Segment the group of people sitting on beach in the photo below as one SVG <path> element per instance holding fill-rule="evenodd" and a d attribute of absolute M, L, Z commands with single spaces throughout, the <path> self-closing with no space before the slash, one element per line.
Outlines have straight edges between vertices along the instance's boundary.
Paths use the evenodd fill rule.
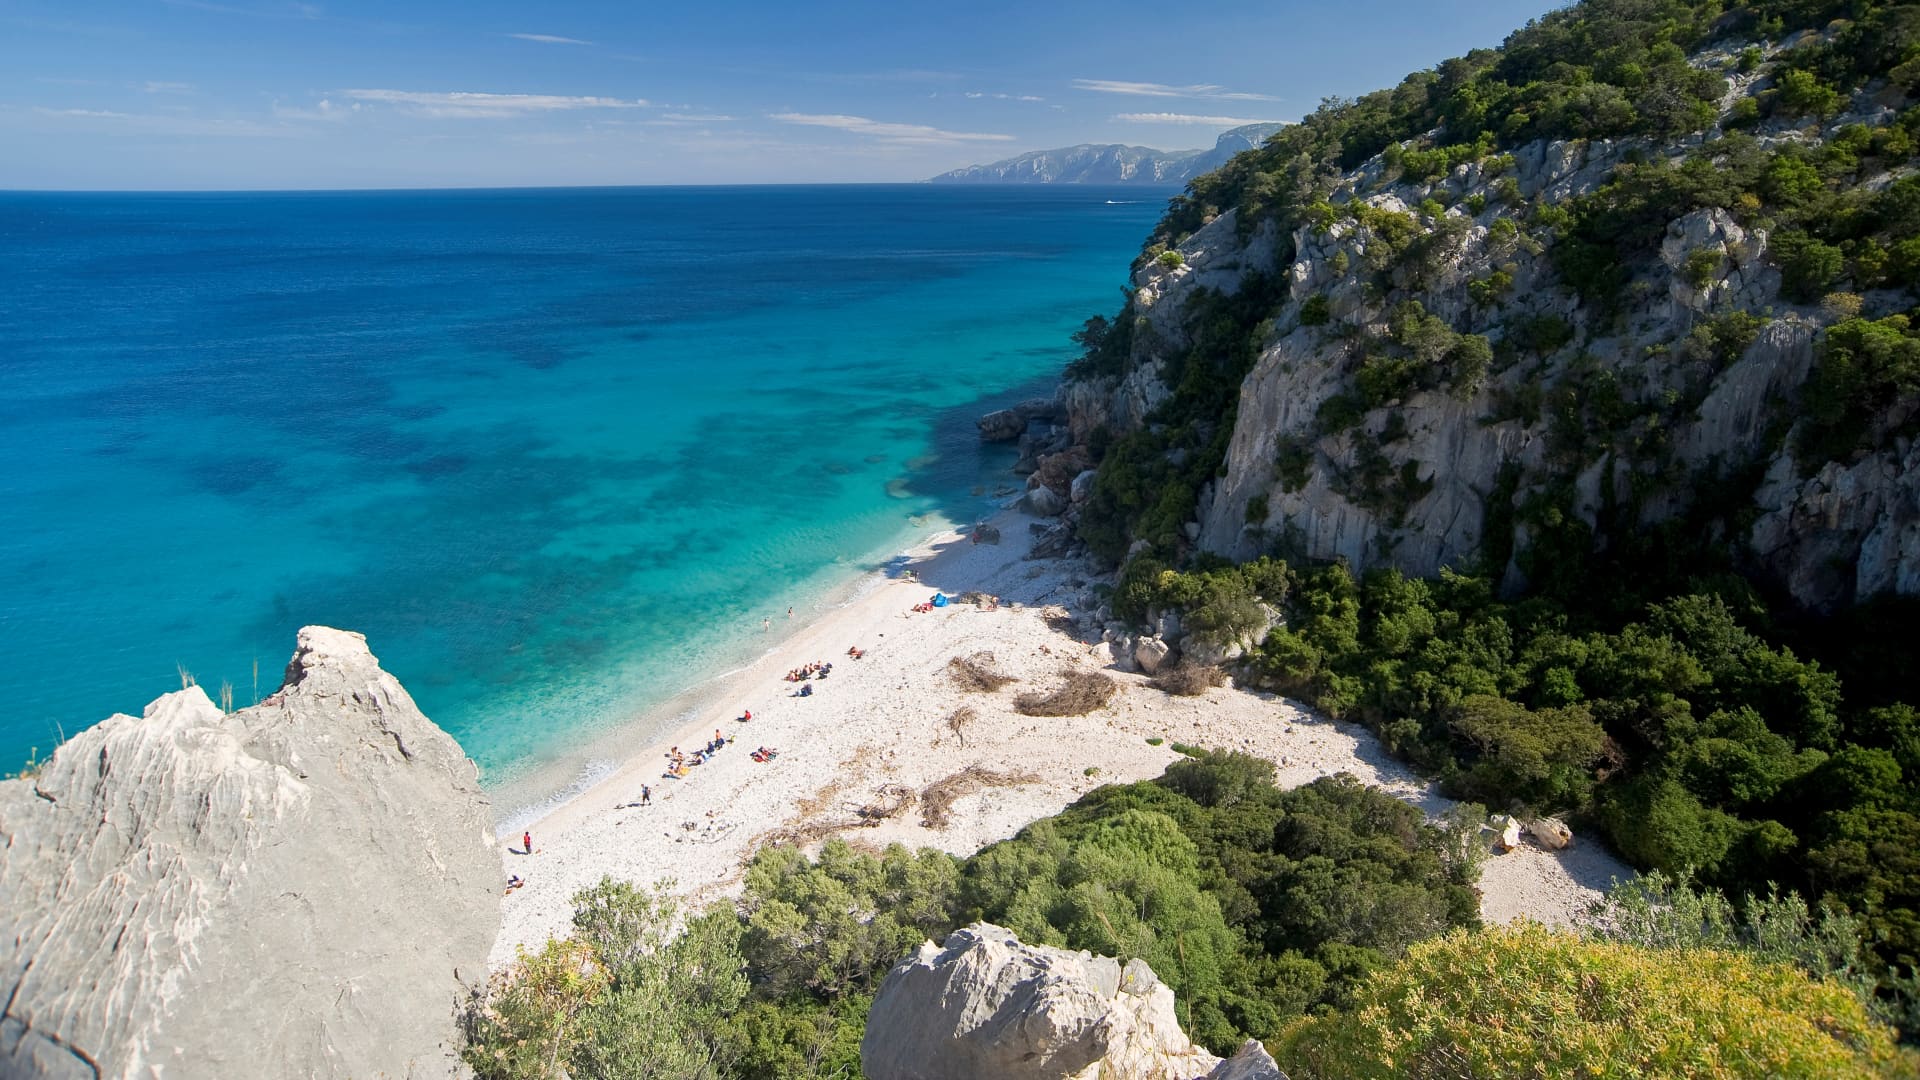
<path fill-rule="evenodd" d="M 796 669 L 790 670 L 784 677 L 785 681 L 794 682 L 803 682 L 809 679 L 816 678 L 825 679 L 832 669 L 832 664 L 815 661 Z"/>
<path fill-rule="evenodd" d="M 846 654 L 850 659 L 858 660 L 863 658 L 866 651 L 856 646 L 850 646 Z"/>
<path fill-rule="evenodd" d="M 762 763 L 770 762 L 779 755 L 777 750 L 762 746 L 755 749 L 751 755 L 754 761 Z"/>
<path fill-rule="evenodd" d="M 703 764 L 726 746 L 729 740 L 716 728 L 713 740 L 691 755 L 684 755 L 678 746 L 673 746 L 667 756 L 669 760 L 669 768 L 662 778 L 677 779 L 686 777 L 691 767 Z"/>

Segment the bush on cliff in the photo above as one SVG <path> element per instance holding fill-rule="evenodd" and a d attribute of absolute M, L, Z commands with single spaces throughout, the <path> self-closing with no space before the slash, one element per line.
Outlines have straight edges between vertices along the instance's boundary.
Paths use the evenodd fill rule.
<path fill-rule="evenodd" d="M 677 934 L 678 907 L 666 894 L 608 880 L 575 895 L 574 936 L 554 941 L 495 976 L 485 996 L 472 1002 L 463 1016 L 467 1042 L 461 1057 L 481 1080 L 570 1077 L 579 1080 L 699 1080 L 727 1076 L 724 1026 L 746 998 L 748 985 L 731 914 L 715 912 L 691 918 Z"/>
<path fill-rule="evenodd" d="M 1513 927 L 1453 933 L 1415 945 L 1401 961 L 1367 979 L 1342 1012 L 1301 1021 L 1276 1042 L 1275 1057 L 1296 1080 L 1360 1080 L 1364 1078 L 1559 1077 L 1709 1078 L 1816 1077 L 1846 1080 L 1920 1075 L 1913 1057 L 1896 1047 L 1891 1030 L 1873 1022 L 1854 993 L 1831 981 L 1816 981 L 1796 969 L 1715 950 L 1656 950 L 1589 940 L 1527 923 Z"/>

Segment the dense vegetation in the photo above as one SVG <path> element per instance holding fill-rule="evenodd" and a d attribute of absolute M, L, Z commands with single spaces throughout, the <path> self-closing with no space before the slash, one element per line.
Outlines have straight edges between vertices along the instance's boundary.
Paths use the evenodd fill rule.
<path fill-rule="evenodd" d="M 1895 610 L 1857 615 L 1851 624 L 1781 628 L 1752 591 L 1730 574 L 1700 581 L 1693 591 L 1643 593 L 1633 586 L 1652 580 L 1611 561 L 1592 563 L 1590 576 L 1559 582 L 1568 592 L 1501 601 L 1486 578 L 1447 573 L 1427 582 L 1382 569 L 1357 580 L 1340 564 L 1298 572 L 1271 560 L 1176 573 L 1137 559 L 1115 593 L 1116 608 L 1131 612 L 1177 605 L 1208 619 L 1234 619 L 1258 597 L 1283 604 L 1289 618 L 1248 661 L 1253 675 L 1338 717 L 1364 722 L 1395 752 L 1437 775 L 1453 794 L 1519 813 L 1566 813 L 1600 832 L 1630 861 L 1740 893 L 1763 893 L 1776 883 L 1851 910 L 1888 988 L 1907 979 L 1920 958 L 1920 712 L 1895 698 L 1902 689 L 1880 659 L 1915 644 L 1910 618 Z M 1825 665 L 1782 644 L 1791 631 L 1827 656 Z"/>
<path fill-rule="evenodd" d="M 1856 920 L 1829 909 L 1815 914 L 1797 897 L 1758 896 L 1741 905 L 1656 875 L 1616 889 L 1582 933 L 1478 929 L 1473 879 L 1484 848 L 1474 807 L 1436 828 L 1411 806 L 1340 776 L 1286 792 L 1273 787 L 1271 764 L 1239 754 L 1194 752 L 1155 782 L 1100 788 L 1065 812 L 967 860 L 895 846 L 876 856 L 830 840 L 815 860 L 788 846 L 764 849 L 750 866 L 743 899 L 690 917 L 659 892 L 607 881 L 576 896 L 575 934 L 525 955 L 468 1008 L 466 1060 L 481 1078 L 784 1078 L 857 1076 L 865 1017 L 884 973 L 923 940 L 984 917 L 1014 928 L 1023 939 L 1147 960 L 1177 992 L 1182 1026 L 1218 1051 L 1251 1034 L 1264 1038 L 1293 1076 L 1915 1076 L 1915 1058 L 1895 1051 Z"/>
<path fill-rule="evenodd" d="M 1099 788 L 1071 809 L 965 861 L 894 846 L 878 857 L 829 840 L 816 862 L 787 846 L 764 849 L 750 866 L 743 900 L 689 918 L 677 938 L 669 933 L 682 914 L 657 894 L 610 881 L 576 896 L 575 935 L 523 958 L 469 1008 L 467 1060 L 481 1077 L 793 1077 L 858 1075 L 858 1046 L 873 992 L 890 967 L 923 941 L 982 918 L 1005 924 L 1025 940 L 1147 960 L 1179 996 L 1182 1023 L 1197 1040 L 1230 1052 L 1246 1036 L 1275 1037 L 1290 1019 L 1338 1000 L 1361 979 L 1425 936 L 1478 923 L 1472 819 L 1451 830 L 1427 824 L 1417 809 L 1341 776 L 1283 793 L 1272 784 L 1273 765 L 1246 755 L 1197 752 L 1154 782 Z"/>
<path fill-rule="evenodd" d="M 1641 137 L 1666 142 L 1707 129 L 1717 121 L 1717 103 L 1728 87 L 1724 75 L 1689 64 L 1686 58 L 1711 42 L 1767 39 L 1848 19 L 1829 42 L 1795 50 L 1777 73 L 1779 86 L 1760 108 L 1789 117 L 1837 113 L 1849 94 L 1871 78 L 1888 77 L 1907 87 L 1920 75 L 1920 21 L 1911 5 L 1870 0 L 1764 0 L 1732 7 L 1708 0 L 1588 0 L 1545 16 L 1511 35 L 1500 49 L 1482 49 L 1406 77 L 1397 87 L 1350 100 L 1328 100 L 1314 112 L 1218 170 L 1195 179 L 1174 203 L 1153 239 L 1168 247 L 1223 210 L 1239 206 L 1250 218 L 1269 213 L 1295 223 L 1302 211 L 1324 195 L 1333 176 L 1393 147 L 1396 165 L 1412 180 L 1443 175 L 1454 167 L 1536 139 Z M 1733 67 L 1749 71 L 1761 58 L 1747 53 Z"/>
<path fill-rule="evenodd" d="M 1371 978 L 1345 1011 L 1299 1024 L 1276 1048 L 1295 1080 L 1384 1080 L 1468 1077 L 1575 1076 L 1634 1078 L 1816 1077 L 1855 1080 L 1913 1075 L 1912 1064 L 1846 988 L 1737 954 L 1707 950 L 1662 951 L 1594 941 L 1528 924 L 1471 934 L 1458 932 L 1417 944 L 1404 960 Z"/>
<path fill-rule="evenodd" d="M 1174 607 L 1193 625 L 1241 629 L 1258 620 L 1257 598 L 1283 607 L 1288 619 L 1247 665 L 1266 684 L 1373 728 L 1390 749 L 1440 777 L 1452 792 L 1504 811 L 1568 813 L 1635 862 L 1745 894 L 1779 884 L 1852 911 L 1886 993 L 1920 962 L 1920 717 L 1902 675 L 1920 649 L 1912 605 L 1881 604 L 1818 621 L 1741 581 L 1731 542 L 1750 526 L 1756 463 L 1725 460 L 1705 475 L 1672 467 L 1665 433 L 1689 417 L 1709 379 L 1744 351 L 1776 312 L 1721 310 L 1675 341 L 1625 341 L 1631 358 L 1574 357 L 1554 380 L 1501 388 L 1485 420 L 1541 423 L 1548 471 L 1489 493 L 1481 565 L 1429 581 L 1269 559 L 1235 569 L 1196 556 L 1182 534 L 1202 486 L 1222 469 L 1239 386 L 1285 305 L 1271 282 L 1256 278 L 1235 298 L 1205 295 L 1187 307 L 1187 348 L 1171 350 L 1174 394 L 1138 431 L 1112 439 L 1078 528 L 1094 552 L 1119 562 L 1140 539 L 1151 549 L 1125 563 L 1112 606 L 1122 619 Z M 1583 347 L 1622 328 L 1637 272 L 1650 264 L 1670 221 L 1705 206 L 1767 233 L 1784 303 L 1818 305 L 1817 363 L 1796 401 L 1782 401 L 1768 449 L 1789 446 L 1804 471 L 1920 432 L 1920 341 L 1910 314 L 1885 312 L 1920 295 L 1920 177 L 1905 175 L 1920 147 L 1920 110 L 1904 104 L 1920 83 L 1920 4 L 1761 1 L 1732 8 L 1699 0 L 1591 0 L 1545 16 L 1507 40 L 1353 101 L 1333 101 L 1177 197 L 1145 253 L 1149 258 L 1231 207 L 1244 229 L 1268 217 L 1290 232 L 1345 220 L 1369 233 L 1365 272 L 1388 322 L 1376 339 L 1355 345 L 1345 388 L 1322 405 L 1313 432 L 1279 440 L 1274 473 L 1283 490 L 1298 490 L 1314 465 L 1313 443 L 1418 388 L 1471 393 L 1486 371 Z M 1376 156 L 1403 181 L 1422 181 L 1474 162 L 1494 196 L 1465 207 L 1499 243 L 1547 256 L 1587 325 L 1544 316 L 1497 319 L 1510 278 L 1494 272 L 1467 290 L 1491 341 L 1433 318 L 1419 300 L 1427 267 L 1465 220 L 1435 202 L 1400 213 L 1327 200 L 1340 174 Z M 1643 140 L 1595 190 L 1560 203 L 1525 205 L 1502 175 L 1523 143 L 1560 137 Z M 1398 438 L 1390 420 L 1377 439 L 1359 439 L 1337 489 L 1392 527 L 1425 492 L 1414 461 L 1396 470 L 1376 447 Z M 1633 483 L 1587 523 L 1571 511 L 1572 477 L 1605 454 L 1632 466 Z M 1090 324 L 1077 377 L 1119 373 L 1149 328 Z M 1752 133 L 1826 122 L 1866 88 L 1896 108 L 1887 118 L 1767 143 Z M 1641 524 L 1638 501 L 1678 489 L 1688 509 L 1662 526 Z M 1721 117 L 1729 79 L 1759 73 L 1770 81 Z M 1324 296 L 1297 305 L 1300 326 L 1329 324 Z M 1805 29 L 1821 30 L 1779 54 L 1748 46 Z M 1699 286 L 1716 270 L 1699 258 L 1678 271 Z M 1724 45 L 1717 61 L 1687 62 L 1707 45 Z M 1512 550 L 1516 525 L 1531 543 Z"/>

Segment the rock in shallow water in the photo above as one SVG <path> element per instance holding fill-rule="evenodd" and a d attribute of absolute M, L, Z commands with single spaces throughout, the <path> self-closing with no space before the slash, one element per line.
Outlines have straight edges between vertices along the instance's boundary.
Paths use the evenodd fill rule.
<path fill-rule="evenodd" d="M 488 806 L 472 763 L 377 663 L 361 635 L 310 626 L 302 630 L 281 690 L 256 706 L 226 716 L 197 686 L 164 695 L 139 718 L 117 715 L 69 740 L 36 777 L 0 785 L 0 991 L 10 1001 L 0 1025 L 0 1077 L 446 1076 L 456 1073 L 454 1010 L 463 979 L 479 982 L 499 923 L 499 867 Z"/>

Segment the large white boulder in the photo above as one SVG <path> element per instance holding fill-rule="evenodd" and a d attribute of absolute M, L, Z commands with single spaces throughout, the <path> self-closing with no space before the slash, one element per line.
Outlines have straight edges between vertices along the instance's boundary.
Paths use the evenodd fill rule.
<path fill-rule="evenodd" d="M 1561 819 L 1550 817 L 1540 817 L 1527 823 L 1527 832 L 1535 841 L 1548 850 L 1563 850 L 1573 843 L 1573 835 L 1570 828 Z"/>
<path fill-rule="evenodd" d="M 868 1080 L 1162 1080 L 1214 1077 L 1242 1080 L 1285 1080 L 1255 1043 L 1225 1062 L 1192 1043 L 1178 1026 L 1174 995 L 1141 959 L 1128 962 L 1055 948 L 1022 944 L 1010 930 L 978 922 L 951 934 L 943 947 L 929 941 L 890 972 L 874 1000 L 861 1048 L 862 1069 Z"/>
<path fill-rule="evenodd" d="M 310 626 L 302 630 L 281 690 L 252 708 L 226 715 L 196 686 L 160 697 L 138 718 L 118 714 L 70 739 L 33 778 L 0 782 L 0 1031 L 0 1077 L 19 1078 L 436 1077 L 457 1074 L 454 1010 L 465 981 L 481 981 L 499 924 L 500 871 L 490 812 L 473 764 L 377 663 L 360 634 Z"/>

